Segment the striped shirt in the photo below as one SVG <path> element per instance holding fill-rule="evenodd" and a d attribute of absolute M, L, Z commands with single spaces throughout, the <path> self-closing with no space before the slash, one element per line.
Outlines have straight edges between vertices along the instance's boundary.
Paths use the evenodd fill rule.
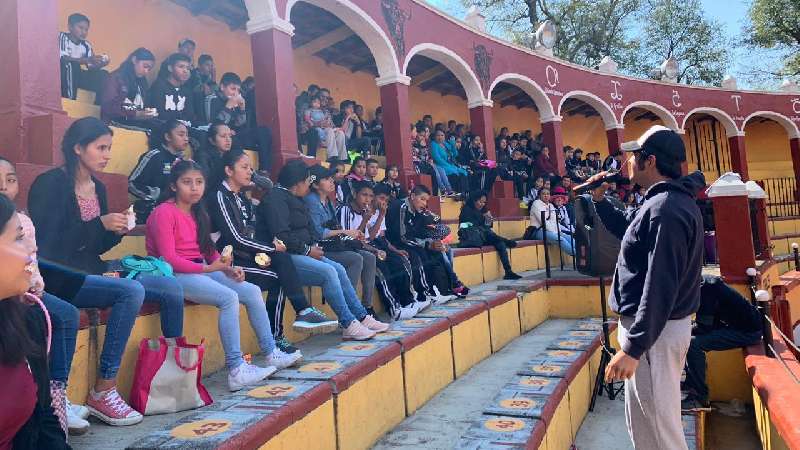
<path fill-rule="evenodd" d="M 91 45 L 88 40 L 83 40 L 77 43 L 71 40 L 68 33 L 64 32 L 59 32 L 59 45 L 60 57 L 66 57 L 78 59 L 93 57 L 94 53 Z"/>

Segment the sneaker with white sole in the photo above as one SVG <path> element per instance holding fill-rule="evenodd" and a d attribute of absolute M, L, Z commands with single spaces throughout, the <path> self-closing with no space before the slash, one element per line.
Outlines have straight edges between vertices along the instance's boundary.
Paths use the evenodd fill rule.
<path fill-rule="evenodd" d="M 354 340 L 359 341 L 368 340 L 372 338 L 377 334 L 375 331 L 371 330 L 363 325 L 357 320 L 353 320 L 348 327 L 344 330 L 343 335 L 343 340 Z"/>
<path fill-rule="evenodd" d="M 246 363 L 242 363 L 241 365 L 229 372 L 228 377 L 229 391 L 234 392 L 242 389 L 246 386 L 254 385 L 258 383 L 275 372 L 277 368 L 273 366 L 269 366 L 264 368 Z"/>
<path fill-rule="evenodd" d="M 337 320 L 330 320 L 325 314 L 313 307 L 309 307 L 299 312 L 292 326 L 294 330 L 300 333 L 313 334 L 324 334 L 332 332 L 338 329 L 339 325 Z"/>
<path fill-rule="evenodd" d="M 426 299 L 430 300 L 433 305 L 440 305 L 445 304 L 450 301 L 456 298 L 456 295 L 442 295 L 439 290 L 437 286 L 433 286 L 432 289 L 435 295 L 428 295 Z"/>
<path fill-rule="evenodd" d="M 410 319 L 416 316 L 419 312 L 419 304 L 415 302 L 405 307 L 399 308 L 395 320 L 397 321 Z"/>
<path fill-rule="evenodd" d="M 76 409 L 67 407 L 66 412 L 67 426 L 69 435 L 75 436 L 79 436 L 84 434 L 89 431 L 90 424 L 87 420 L 76 414 Z M 89 410 L 84 407 L 81 408 L 86 409 L 86 413 L 89 414 Z"/>
<path fill-rule="evenodd" d="M 91 414 L 107 424 L 114 426 L 126 426 L 138 424 L 143 420 L 143 415 L 131 408 L 121 397 L 115 387 L 107 391 L 98 393 L 92 389 L 88 396 L 86 406 Z"/>
<path fill-rule="evenodd" d="M 430 306 L 432 302 L 431 299 L 426 296 L 425 300 L 421 301 L 417 300 L 415 304 L 419 313 L 423 311 Z"/>
<path fill-rule="evenodd" d="M 379 333 L 387 331 L 390 327 L 390 325 L 386 323 L 381 322 L 377 320 L 371 315 L 368 314 L 360 323 L 370 330 Z"/>
<path fill-rule="evenodd" d="M 90 413 L 87 407 L 83 405 L 77 404 L 72 404 L 67 397 L 66 403 L 68 413 L 71 409 L 73 415 L 85 420 L 89 418 Z"/>
<path fill-rule="evenodd" d="M 267 364 L 275 367 L 279 369 L 283 369 L 291 366 L 302 360 L 303 356 L 299 349 L 292 353 L 286 353 L 276 346 L 273 351 L 266 359 Z"/>

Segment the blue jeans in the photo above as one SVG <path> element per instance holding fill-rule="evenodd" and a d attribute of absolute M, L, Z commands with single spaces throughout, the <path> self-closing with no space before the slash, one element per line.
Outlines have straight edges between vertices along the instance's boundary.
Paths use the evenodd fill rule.
<path fill-rule="evenodd" d="M 102 379 L 112 379 L 116 377 L 123 352 L 138 314 L 144 301 L 159 303 L 162 332 L 165 337 L 176 337 L 182 335 L 183 321 L 183 290 L 177 281 L 170 277 L 140 276 L 136 280 L 88 275 L 83 285 L 71 302 L 77 308 L 100 308 L 111 307 L 111 313 L 106 324 L 106 334 L 100 361 L 99 374 Z"/>
<path fill-rule="evenodd" d="M 353 320 L 362 320 L 367 314 L 358 297 L 342 265 L 325 257 L 319 260 L 303 255 L 291 255 L 301 281 L 304 285 L 321 286 L 324 296 L 337 316 L 340 324 L 343 328 L 347 328 Z"/>
<path fill-rule="evenodd" d="M 763 336 L 761 331 L 742 332 L 738 330 L 726 328 L 718 328 L 705 334 L 692 336 L 686 359 L 686 378 L 684 387 L 692 393 L 699 401 L 704 402 L 708 400 L 709 391 L 706 381 L 706 351 L 721 351 L 748 346 L 759 342 Z"/>
<path fill-rule="evenodd" d="M 79 322 L 79 311 L 75 306 L 55 296 L 45 292 L 42 297 L 42 301 L 49 313 L 51 320 L 52 328 L 51 349 L 49 361 L 50 367 L 50 378 L 55 381 L 66 383 L 68 378 L 75 349 Z"/>
<path fill-rule="evenodd" d="M 230 278 L 222 272 L 213 272 L 200 274 L 176 274 L 176 278 L 183 288 L 186 298 L 195 303 L 216 306 L 219 310 L 218 325 L 220 336 L 225 354 L 226 365 L 229 370 L 237 368 L 244 362 L 241 349 L 240 338 L 239 305 L 243 304 L 246 308 L 251 326 L 258 340 L 259 345 L 264 355 L 270 355 L 275 347 L 265 303 L 262 297 L 261 289 L 256 285 L 246 282 L 238 282 Z"/>
<path fill-rule="evenodd" d="M 123 352 L 145 297 L 145 288 L 135 280 L 88 275 L 81 288 L 72 300 L 72 304 L 80 308 L 100 308 L 111 307 L 111 312 L 106 323 L 106 333 L 99 363 L 99 376 L 103 379 L 114 379 L 117 374 Z"/>
<path fill-rule="evenodd" d="M 548 243 L 553 243 L 558 242 L 562 250 L 567 254 L 571 256 L 574 255 L 574 251 L 572 241 L 570 236 L 565 234 L 561 234 L 560 241 L 557 232 L 548 230 L 546 233 L 547 237 Z M 534 233 L 534 237 L 539 240 L 543 240 L 543 230 L 544 229 L 540 228 Z"/>
<path fill-rule="evenodd" d="M 452 187 L 446 173 L 444 169 L 434 164 L 432 164 L 440 195 L 444 192 L 448 192 L 448 193 L 453 191 Z"/>

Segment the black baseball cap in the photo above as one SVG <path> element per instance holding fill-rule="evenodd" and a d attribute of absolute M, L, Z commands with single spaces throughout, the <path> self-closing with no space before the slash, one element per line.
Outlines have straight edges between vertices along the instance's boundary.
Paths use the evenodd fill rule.
<path fill-rule="evenodd" d="M 640 151 L 647 155 L 653 155 L 660 159 L 682 162 L 686 161 L 686 152 L 684 143 L 681 137 L 674 131 L 661 125 L 656 125 L 651 127 L 635 141 L 626 142 L 620 145 L 621 152 L 635 152 Z"/>
<path fill-rule="evenodd" d="M 321 165 L 317 164 L 310 167 L 310 171 L 311 181 L 313 183 L 318 180 L 325 178 L 332 178 L 336 173 L 335 168 L 327 168 Z"/>

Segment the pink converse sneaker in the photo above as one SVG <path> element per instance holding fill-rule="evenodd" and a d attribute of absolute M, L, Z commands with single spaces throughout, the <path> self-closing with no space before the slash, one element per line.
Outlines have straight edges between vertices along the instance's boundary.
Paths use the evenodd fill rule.
<path fill-rule="evenodd" d="M 371 339 L 375 336 L 376 332 L 369 329 L 363 325 L 357 320 L 353 320 L 348 327 L 344 330 L 343 335 L 343 340 L 355 340 L 359 341 Z"/>
<path fill-rule="evenodd" d="M 138 424 L 143 420 L 143 416 L 138 412 L 132 409 L 120 396 L 115 387 L 105 392 L 97 393 L 92 389 L 89 394 L 87 399 L 86 406 L 89 410 L 90 414 L 112 426 L 125 426 Z"/>
<path fill-rule="evenodd" d="M 372 315 L 367 315 L 360 323 L 370 330 L 379 333 L 386 331 L 390 328 L 390 325 L 376 320 Z"/>

